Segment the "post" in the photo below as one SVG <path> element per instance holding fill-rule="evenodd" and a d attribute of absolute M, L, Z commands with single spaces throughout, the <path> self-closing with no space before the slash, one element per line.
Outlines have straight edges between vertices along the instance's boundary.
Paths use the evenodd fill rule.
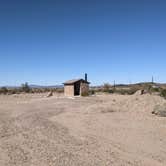
<path fill-rule="evenodd" d="M 154 83 L 154 79 L 152 75 L 152 85 Z"/>
<path fill-rule="evenodd" d="M 114 91 L 116 87 L 115 81 L 114 79 Z"/>

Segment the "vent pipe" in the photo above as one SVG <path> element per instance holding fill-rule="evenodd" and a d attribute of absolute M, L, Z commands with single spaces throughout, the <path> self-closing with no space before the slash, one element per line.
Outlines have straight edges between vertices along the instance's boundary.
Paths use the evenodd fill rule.
<path fill-rule="evenodd" d="M 85 73 L 85 81 L 87 81 L 87 73 Z"/>

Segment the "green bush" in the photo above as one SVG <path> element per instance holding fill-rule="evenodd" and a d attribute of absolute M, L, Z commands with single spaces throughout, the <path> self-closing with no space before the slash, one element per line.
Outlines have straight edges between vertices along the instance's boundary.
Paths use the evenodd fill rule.
<path fill-rule="evenodd" d="M 162 89 L 160 95 L 166 99 L 166 89 Z"/>
<path fill-rule="evenodd" d="M 127 90 L 123 89 L 117 89 L 113 92 L 116 93 L 123 95 L 127 94 Z"/>
<path fill-rule="evenodd" d="M 5 87 L 3 87 L 0 89 L 0 93 L 5 94 L 9 93 L 8 92 L 8 89 Z"/>
<path fill-rule="evenodd" d="M 89 93 L 89 95 L 94 95 L 95 94 L 95 90 L 90 90 Z"/>
<path fill-rule="evenodd" d="M 28 84 L 27 81 L 26 83 L 21 85 L 21 88 L 22 92 L 28 93 L 32 90 L 31 89 Z"/>
<path fill-rule="evenodd" d="M 109 89 L 108 93 L 109 92 L 110 93 L 114 93 L 114 90 L 113 89 Z"/>
<path fill-rule="evenodd" d="M 63 93 L 64 92 L 64 88 L 57 88 L 55 92 L 59 93 Z"/>
<path fill-rule="evenodd" d="M 151 88 L 151 92 L 160 92 L 160 88 Z"/>
<path fill-rule="evenodd" d="M 135 88 L 131 88 L 130 90 L 129 88 L 128 94 L 131 95 L 135 94 L 139 89 Z"/>
<path fill-rule="evenodd" d="M 82 92 L 81 95 L 82 96 L 84 97 L 89 96 L 89 92 Z"/>
<path fill-rule="evenodd" d="M 15 88 L 11 89 L 9 89 L 8 92 L 8 94 L 15 94 L 19 93 L 20 90 Z"/>
<path fill-rule="evenodd" d="M 103 88 L 103 92 L 105 92 L 109 93 L 109 92 L 111 85 L 108 83 L 104 83 Z"/>
<path fill-rule="evenodd" d="M 129 88 L 131 89 L 115 89 L 114 92 L 115 93 L 123 95 L 132 95 L 139 89 L 133 88 Z"/>

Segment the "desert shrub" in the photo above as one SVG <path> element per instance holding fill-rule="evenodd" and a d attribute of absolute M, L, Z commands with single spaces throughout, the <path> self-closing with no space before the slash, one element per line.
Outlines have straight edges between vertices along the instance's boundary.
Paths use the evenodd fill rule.
<path fill-rule="evenodd" d="M 42 93 L 44 91 L 40 88 L 33 88 L 32 91 L 34 93 Z"/>
<path fill-rule="evenodd" d="M 166 99 L 166 89 L 161 89 L 160 95 Z"/>
<path fill-rule="evenodd" d="M 128 94 L 131 95 L 135 94 L 139 89 L 137 88 L 133 88 L 135 87 L 131 88 L 128 90 Z"/>
<path fill-rule="evenodd" d="M 64 92 L 64 88 L 57 88 L 56 91 L 58 93 L 63 93 Z"/>
<path fill-rule="evenodd" d="M 123 95 L 127 94 L 127 90 L 123 89 L 117 89 L 113 92 L 115 93 Z"/>
<path fill-rule="evenodd" d="M 104 83 L 103 88 L 103 92 L 105 92 L 109 93 L 109 92 L 111 85 L 108 83 Z"/>
<path fill-rule="evenodd" d="M 84 97 L 89 96 L 89 92 L 82 92 L 81 95 L 82 96 Z"/>
<path fill-rule="evenodd" d="M 8 89 L 6 87 L 2 87 L 0 90 L 0 93 L 3 94 L 7 94 L 8 93 Z"/>
<path fill-rule="evenodd" d="M 160 88 L 153 88 L 152 86 L 151 90 L 152 94 L 154 92 L 160 92 Z"/>
<path fill-rule="evenodd" d="M 52 92 L 56 92 L 57 88 L 51 88 L 51 90 Z"/>
<path fill-rule="evenodd" d="M 110 93 L 114 93 L 115 90 L 111 89 L 110 88 L 108 92 Z"/>
<path fill-rule="evenodd" d="M 31 88 L 31 93 L 44 93 L 52 91 L 53 92 L 57 92 L 61 93 L 63 90 L 62 89 L 52 88 L 33 88 L 32 90 Z"/>
<path fill-rule="evenodd" d="M 95 94 L 95 90 L 89 90 L 89 95 L 94 95 Z"/>
<path fill-rule="evenodd" d="M 143 88 L 146 92 L 151 94 L 152 92 L 152 85 L 149 83 L 147 83 L 143 85 Z"/>
<path fill-rule="evenodd" d="M 21 91 L 20 90 L 16 88 L 13 88 L 8 90 L 8 94 L 17 94 Z"/>
<path fill-rule="evenodd" d="M 152 87 L 152 85 L 148 84 L 147 86 L 147 90 L 150 91 L 151 91 Z"/>
<path fill-rule="evenodd" d="M 21 89 L 23 93 L 24 92 L 28 93 L 32 90 L 31 89 L 28 84 L 27 81 L 26 83 L 21 85 Z"/>
<path fill-rule="evenodd" d="M 114 92 L 115 93 L 123 95 L 131 95 L 135 94 L 135 92 L 139 89 L 135 88 L 132 88 L 128 89 L 115 89 Z"/>
<path fill-rule="evenodd" d="M 96 90 L 95 88 L 95 93 L 99 92 L 103 92 L 103 88 L 97 88 Z"/>
<path fill-rule="evenodd" d="M 153 110 L 152 113 L 153 114 L 163 117 L 166 117 L 166 104 L 162 104 L 164 105 L 156 105 Z"/>

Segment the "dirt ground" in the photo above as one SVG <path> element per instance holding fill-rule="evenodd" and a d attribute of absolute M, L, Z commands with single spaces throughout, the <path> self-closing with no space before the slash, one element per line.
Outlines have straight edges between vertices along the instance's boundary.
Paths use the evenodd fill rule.
<path fill-rule="evenodd" d="M 65 98 L 62 96 L 54 96 L 46 99 L 45 94 L 29 94 L 15 95 L 8 96 L 0 95 L 0 166 L 166 166 L 166 118 L 158 117 L 151 114 L 155 105 L 166 103 L 164 99 L 158 96 L 148 95 L 133 95 L 129 96 L 125 95 L 100 95 L 88 97 Z"/>

